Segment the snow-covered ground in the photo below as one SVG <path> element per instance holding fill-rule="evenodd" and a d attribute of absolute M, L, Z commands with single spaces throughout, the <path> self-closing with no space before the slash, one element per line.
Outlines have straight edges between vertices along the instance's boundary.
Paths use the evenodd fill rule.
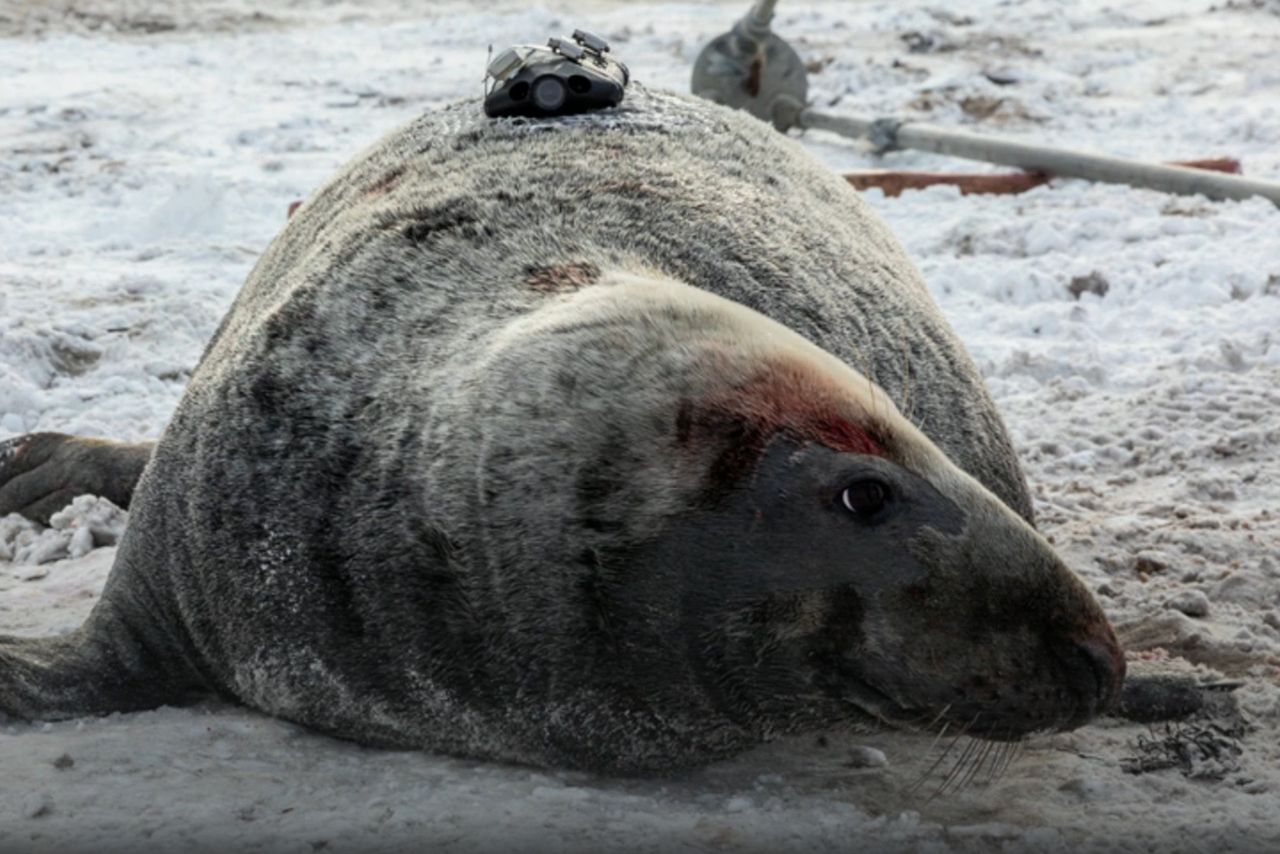
<path fill-rule="evenodd" d="M 1280 210 L 1261 200 L 1223 203 L 1061 180 L 1022 196 L 964 197 L 945 187 L 872 201 L 917 259 L 935 296 L 979 362 L 1009 423 L 1035 490 L 1042 527 L 1108 607 L 1137 668 L 1161 667 L 1242 684 L 1234 693 L 1251 724 L 1229 761 L 1131 774 L 1123 769 L 1159 732 L 1107 719 L 1068 735 L 1035 738 L 1005 776 L 930 799 L 953 757 L 913 790 L 942 748 L 923 738 L 891 733 L 787 741 L 677 779 L 621 780 L 359 748 L 224 704 L 0 729 L 0 851 L 223 850 L 563 850 L 1280 851 Z M 374 3 L 92 0 L 0 1 L 0 438 L 40 428 L 128 439 L 158 436 L 213 328 L 287 210 L 357 151 L 413 115 L 479 90 L 486 49 L 582 27 L 604 33 L 645 84 L 683 90 L 695 52 L 743 11 L 746 2 L 648 5 L 636 3 Z M 782 2 L 777 27 L 814 65 L 813 100 L 827 109 L 894 114 L 1151 160 L 1235 155 L 1251 175 L 1280 180 L 1280 5 L 1273 0 L 1140 0 L 1134 3 L 983 0 L 944 4 Z M 115 553 L 74 534 L 81 521 L 113 531 L 109 509 L 88 500 L 51 534 L 0 521 L 0 564 L 0 633 L 68 632 L 88 613 Z M 835 168 L 992 169 L 914 153 L 875 158 L 837 137 L 811 133 L 804 142 Z M 49 556 L 67 544 L 78 557 L 31 565 L 33 537 Z M 868 765 L 856 745 L 884 751 L 888 765 Z"/>

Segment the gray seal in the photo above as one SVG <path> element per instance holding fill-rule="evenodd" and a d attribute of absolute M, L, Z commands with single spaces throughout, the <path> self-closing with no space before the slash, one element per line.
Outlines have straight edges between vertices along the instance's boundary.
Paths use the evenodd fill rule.
<path fill-rule="evenodd" d="M 210 692 L 349 740 L 542 765 L 640 773 L 698 765 L 784 734 L 885 722 L 1003 739 L 1082 725 L 1113 702 L 1125 660 L 1101 608 L 1033 527 L 1031 502 L 1007 434 L 976 370 L 894 238 L 843 181 L 769 126 L 719 106 L 637 88 L 620 109 L 568 118 L 486 120 L 475 100 L 425 115 L 380 141 L 304 204 L 259 261 L 201 359 L 175 415 L 153 450 L 46 434 L 12 439 L 0 454 L 0 512 L 47 513 L 82 483 L 112 490 L 132 513 L 102 597 L 81 629 L 64 638 L 0 638 L 0 713 L 19 719 L 51 719 L 153 707 Z"/>

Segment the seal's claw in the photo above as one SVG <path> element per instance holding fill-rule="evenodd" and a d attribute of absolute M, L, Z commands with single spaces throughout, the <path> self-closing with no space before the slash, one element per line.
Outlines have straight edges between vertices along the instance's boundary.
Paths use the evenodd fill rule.
<path fill-rule="evenodd" d="M 42 524 L 48 524 L 51 516 L 81 494 L 100 495 L 127 509 L 135 486 L 150 455 L 152 445 L 133 445 L 109 442 L 54 432 L 43 432 L 23 435 L 0 443 L 0 516 L 17 513 Z"/>
<path fill-rule="evenodd" d="M 17 464 L 17 460 L 26 448 L 34 434 L 27 434 L 0 441 L 0 486 L 14 474 L 10 469 Z"/>
<path fill-rule="evenodd" d="M 0 466 L 6 464 L 11 458 L 16 457 L 21 448 L 27 440 L 27 436 L 18 436 L 6 440 L 0 441 Z"/>
<path fill-rule="evenodd" d="M 0 443 L 0 516 L 17 513 L 47 525 L 49 516 L 66 504 L 53 496 L 70 489 L 71 484 L 61 478 L 63 466 L 58 463 L 60 449 L 69 442 L 76 441 L 75 437 L 64 434 L 46 432 L 21 435 Z M 59 505 L 49 509 L 52 504 Z"/>

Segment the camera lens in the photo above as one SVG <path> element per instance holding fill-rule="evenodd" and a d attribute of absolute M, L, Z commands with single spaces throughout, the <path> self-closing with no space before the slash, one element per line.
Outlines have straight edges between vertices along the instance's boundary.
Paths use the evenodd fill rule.
<path fill-rule="evenodd" d="M 552 112 L 563 106 L 567 97 L 567 91 L 564 85 L 559 79 L 549 76 L 542 76 L 534 82 L 532 96 L 537 107 L 548 112 Z"/>

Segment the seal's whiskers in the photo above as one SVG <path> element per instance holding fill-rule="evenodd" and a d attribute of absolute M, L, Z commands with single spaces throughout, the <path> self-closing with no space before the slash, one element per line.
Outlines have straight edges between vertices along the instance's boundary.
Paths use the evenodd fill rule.
<path fill-rule="evenodd" d="M 987 765 L 995 748 L 998 747 L 998 742 L 985 741 L 980 749 L 974 762 L 959 784 L 958 788 L 966 788 L 975 780 L 983 767 Z"/>
<path fill-rule="evenodd" d="M 980 741 L 971 738 L 951 769 L 946 775 L 938 789 L 928 798 L 931 800 L 944 794 L 948 789 L 959 788 L 956 784 L 968 767 L 980 745 Z M 961 731 L 960 736 L 967 735 L 977 723 L 982 714 L 978 712 Z"/>
<path fill-rule="evenodd" d="M 909 793 L 914 794 L 942 763 L 955 745 L 963 733 L 954 737 L 933 763 L 914 781 L 908 789 Z M 927 753 L 932 753 L 938 743 L 945 735 L 951 723 L 947 722 L 935 737 Z"/>
<path fill-rule="evenodd" d="M 936 760 L 918 778 L 908 789 L 908 794 L 914 794 L 933 774 L 943 763 L 952 752 L 956 746 L 978 719 L 979 715 L 976 716 L 963 726 L 948 743 Z M 940 787 L 931 794 L 928 800 L 937 797 L 944 792 L 948 781 L 955 772 L 954 766 Z M 957 761 L 957 768 L 964 760 L 965 756 L 973 747 L 972 740 Z M 949 721 L 935 740 L 935 745 L 950 725 Z"/>
<path fill-rule="evenodd" d="M 1025 748 L 1026 740 L 1020 739 L 1009 743 L 1011 747 L 999 772 L 999 776 L 1003 777 L 1004 775 L 1021 756 Z"/>

